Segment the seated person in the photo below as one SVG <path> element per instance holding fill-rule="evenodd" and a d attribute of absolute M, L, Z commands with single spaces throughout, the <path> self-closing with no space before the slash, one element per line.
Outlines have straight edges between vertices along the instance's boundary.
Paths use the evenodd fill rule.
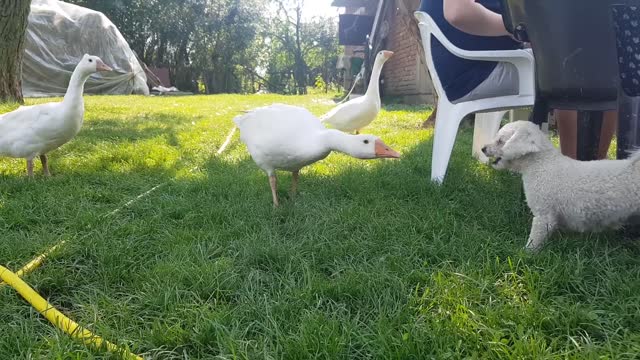
<path fill-rule="evenodd" d="M 433 19 L 446 37 L 455 45 L 466 50 L 511 50 L 521 48 L 521 44 L 511 38 L 503 23 L 501 1 L 497 0 L 422 0 L 419 10 L 428 13 Z M 518 75 L 515 66 L 509 63 L 466 60 L 453 55 L 436 40 L 432 44 L 432 54 L 435 67 L 448 99 L 454 103 L 495 96 L 518 94 Z M 563 154 L 576 159 L 577 145 L 577 111 L 564 111 L 555 112 L 557 120 Z M 599 157 L 605 158 L 613 135 L 617 118 L 616 112 L 605 112 L 600 144 Z"/>
<path fill-rule="evenodd" d="M 511 38 L 502 21 L 500 0 L 494 0 L 422 0 L 420 11 L 424 11 L 430 15 L 447 38 L 456 46 L 466 50 L 510 50 L 522 48 L 521 44 Z M 453 103 L 494 96 L 518 94 L 518 75 L 515 66 L 509 63 L 468 60 L 460 58 L 451 53 L 435 39 L 431 49 L 435 67 L 447 97 Z"/>

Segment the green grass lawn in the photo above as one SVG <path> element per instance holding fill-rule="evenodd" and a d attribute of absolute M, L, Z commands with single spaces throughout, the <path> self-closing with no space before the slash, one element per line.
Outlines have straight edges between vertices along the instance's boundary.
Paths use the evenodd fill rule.
<path fill-rule="evenodd" d="M 637 358 L 640 353 L 640 245 L 618 240 L 617 234 L 583 235 L 556 234 L 542 254 L 531 256 L 522 251 L 531 221 L 518 177 L 480 165 L 470 157 L 471 129 L 461 130 L 445 185 L 438 187 L 429 183 L 432 131 L 417 128 L 428 114 L 428 108 L 388 106 L 368 129 L 404 155 L 399 161 L 359 161 L 337 153 L 301 172 L 300 194 L 293 200 L 287 196 L 290 174 L 280 173 L 281 208 L 273 209 L 267 178 L 253 163 L 238 136 L 222 156 L 214 155 L 232 127 L 231 119 L 242 110 L 275 102 L 303 105 L 319 115 L 332 107 L 326 98 L 226 95 L 183 97 L 86 97 L 85 127 L 73 141 L 50 155 L 53 178 L 42 177 L 38 161 L 35 180 L 24 178 L 25 160 L 0 159 L 0 264 L 15 270 L 63 238 L 69 242 L 25 280 L 60 310 L 106 339 L 153 359 L 619 359 Z M 59 359 L 118 358 L 113 354 L 85 347 L 53 327 L 9 287 L 0 288 L 0 359 Z M 169 183 L 109 218 L 104 215 L 157 184 Z"/>

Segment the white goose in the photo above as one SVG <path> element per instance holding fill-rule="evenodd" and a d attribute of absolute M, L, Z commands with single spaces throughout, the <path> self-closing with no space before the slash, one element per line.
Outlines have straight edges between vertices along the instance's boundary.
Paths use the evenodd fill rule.
<path fill-rule="evenodd" d="M 400 154 L 386 146 L 383 141 L 373 135 L 351 135 L 335 130 L 325 128 L 316 117 L 304 108 L 281 104 L 275 104 L 270 106 L 259 108 L 233 119 L 240 131 L 240 138 L 246 145 L 255 163 L 268 174 L 272 193 L 274 206 L 278 206 L 278 198 L 276 192 L 276 170 L 285 170 L 293 173 L 292 187 L 291 192 L 295 195 L 299 174 L 299 170 L 303 167 L 325 158 L 332 151 L 338 151 L 360 159 L 387 158 L 399 158 Z"/>
<path fill-rule="evenodd" d="M 394 53 L 390 51 L 380 51 L 376 57 L 369 84 L 366 93 L 361 97 L 353 99 L 345 103 L 339 105 L 321 117 L 323 123 L 328 124 L 334 128 L 346 132 L 350 132 L 355 131 L 356 134 L 363 128 L 368 125 L 375 119 L 381 108 L 381 102 L 379 92 L 379 78 L 384 64 Z"/>
<path fill-rule="evenodd" d="M 19 158 L 25 158 L 27 162 L 27 172 L 29 177 L 33 177 L 33 159 L 39 154 L 45 176 L 50 176 L 46 154 L 71 140 L 79 131 L 82 125 L 84 112 L 83 92 L 84 84 L 90 75 L 98 71 L 112 71 L 110 67 L 104 64 L 99 57 L 85 54 L 76 67 L 71 77 L 66 93 L 62 102 L 41 104 L 30 106 L 22 106 L 11 112 L 0 115 L 0 156 Z"/>

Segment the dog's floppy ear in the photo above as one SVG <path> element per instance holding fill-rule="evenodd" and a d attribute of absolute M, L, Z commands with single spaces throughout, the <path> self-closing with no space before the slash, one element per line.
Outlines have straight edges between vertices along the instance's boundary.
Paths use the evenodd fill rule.
<path fill-rule="evenodd" d="M 537 125 L 531 124 L 517 127 L 514 133 L 506 142 L 502 149 L 502 158 L 509 160 L 519 158 L 527 154 L 541 151 L 545 148 L 544 144 L 543 133 L 537 129 L 533 129 Z"/>

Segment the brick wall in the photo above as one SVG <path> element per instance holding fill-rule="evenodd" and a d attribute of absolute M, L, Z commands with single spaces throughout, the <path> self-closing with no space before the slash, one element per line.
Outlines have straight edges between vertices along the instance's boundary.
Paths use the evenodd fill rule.
<path fill-rule="evenodd" d="M 397 96 L 407 103 L 423 103 L 434 104 L 434 91 L 421 54 L 422 48 L 419 43 L 419 33 L 412 14 L 419 6 L 420 0 L 386 0 L 395 2 L 386 15 L 385 20 L 388 24 L 389 30 L 386 42 L 386 48 L 394 52 L 394 56 L 386 63 L 383 70 L 384 78 L 384 90 L 385 96 Z"/>

